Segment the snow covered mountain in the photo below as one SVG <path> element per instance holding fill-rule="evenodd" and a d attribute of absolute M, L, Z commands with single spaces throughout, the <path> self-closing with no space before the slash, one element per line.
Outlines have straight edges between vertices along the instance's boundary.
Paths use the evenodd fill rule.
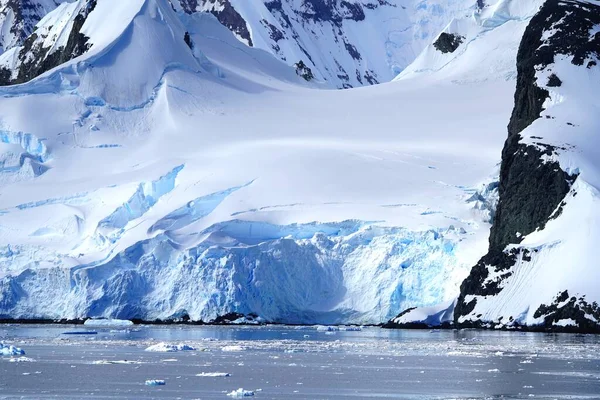
<path fill-rule="evenodd" d="M 21 44 L 33 31 L 35 26 L 46 14 L 55 9 L 58 5 L 67 0 L 0 0 L 0 53 L 11 48 Z"/>
<path fill-rule="evenodd" d="M 344 88 L 375 84 L 389 81 L 410 64 L 416 57 L 454 17 L 462 17 L 473 14 L 479 7 L 477 0 L 255 0 L 172 0 L 176 9 L 187 13 L 202 12 L 211 12 L 244 43 L 268 51 L 291 66 L 296 66 L 301 74 L 322 81 L 330 87 Z"/>
<path fill-rule="evenodd" d="M 500 172 L 499 201 L 490 236 L 489 251 L 472 270 L 461 286 L 461 293 L 457 301 L 431 308 L 410 310 L 396 318 L 391 325 L 417 322 L 432 325 L 453 321 L 458 326 L 509 328 L 525 326 L 535 329 L 574 330 L 600 332 L 600 273 L 596 267 L 595 244 L 598 237 L 600 156 L 597 145 L 600 120 L 598 94 L 600 87 L 600 2 L 591 0 L 548 0 L 530 23 L 523 37 L 518 55 L 518 75 L 514 109 L 508 127 L 509 135 L 504 147 Z"/>
<path fill-rule="evenodd" d="M 184 318 L 207 321 L 231 312 L 257 314 L 270 321 L 313 323 L 380 323 L 408 308 L 456 303 L 462 281 L 487 249 L 491 218 L 496 226 L 503 215 L 506 187 L 496 181 L 505 181 L 506 161 L 498 168 L 517 81 L 517 51 L 526 28 L 543 1 L 499 0 L 493 3 L 457 1 L 402 5 L 390 2 L 323 2 L 325 10 L 308 1 L 253 2 L 253 17 L 247 2 L 170 2 L 166 0 L 80 0 L 59 5 L 39 21 L 35 32 L 0 56 L 0 183 L 0 318 L 65 318 L 104 317 L 152 319 Z M 393 82 L 348 90 L 323 90 L 324 84 L 303 80 L 293 65 L 301 59 L 317 79 L 342 87 L 361 83 L 327 74 L 338 61 L 348 73 L 351 65 L 362 77 L 370 70 L 382 81 L 392 79 L 395 61 L 402 72 Z M 374 18 L 393 15 L 391 9 L 403 13 L 398 19 L 411 33 L 399 42 L 413 45 L 388 58 L 381 39 L 394 29 Z M 286 39 L 272 39 L 261 19 L 280 29 Z M 352 58 L 342 37 L 360 52 L 362 61 Z M 305 60 L 302 45 L 316 62 Z M 361 9 L 366 19 L 351 17 Z M 582 164 L 574 188 L 584 175 Z M 247 36 L 242 29 L 238 15 L 245 21 Z"/>

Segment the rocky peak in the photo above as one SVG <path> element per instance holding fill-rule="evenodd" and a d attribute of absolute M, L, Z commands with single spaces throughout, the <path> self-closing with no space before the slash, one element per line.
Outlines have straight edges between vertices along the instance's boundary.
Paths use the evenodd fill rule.
<path fill-rule="evenodd" d="M 527 250 L 512 245 L 518 245 L 523 237 L 537 230 L 543 229 L 549 220 L 560 216 L 564 201 L 578 175 L 564 171 L 554 156 L 559 149 L 551 143 L 545 143 L 542 139 L 532 144 L 523 142 L 521 133 L 540 117 L 544 109 L 544 104 L 550 95 L 548 88 L 562 81 L 560 76 L 552 72 L 556 57 L 569 57 L 572 64 L 584 68 L 596 68 L 600 53 L 600 2 L 580 0 L 548 0 L 531 21 L 522 39 L 517 58 L 518 73 L 514 107 L 508 127 L 508 138 L 503 149 L 500 175 L 499 200 L 496 216 L 490 234 L 489 251 L 472 270 L 468 278 L 463 282 L 455 313 L 455 322 L 467 326 L 479 323 L 477 312 L 473 312 L 481 297 L 495 296 L 503 290 L 503 281 L 513 274 L 512 270 L 518 258 L 527 261 L 531 256 Z M 538 80 L 538 75 L 542 70 L 550 74 L 550 79 Z"/>
<path fill-rule="evenodd" d="M 15 54 L 6 53 L 0 57 L 0 85 L 8 85 L 26 82 L 57 66 L 81 55 L 89 49 L 88 38 L 80 32 L 87 17 L 96 5 L 96 0 L 88 0 L 70 4 L 65 7 L 62 21 L 65 25 L 59 24 L 38 26 L 34 32 L 26 38 L 21 46 L 11 49 Z M 66 28 L 69 33 L 65 43 L 54 42 L 61 36 L 57 34 Z"/>
<path fill-rule="evenodd" d="M 22 44 L 27 37 L 32 33 L 36 25 L 46 14 L 66 0 L 0 0 L 0 53 L 11 48 Z"/>

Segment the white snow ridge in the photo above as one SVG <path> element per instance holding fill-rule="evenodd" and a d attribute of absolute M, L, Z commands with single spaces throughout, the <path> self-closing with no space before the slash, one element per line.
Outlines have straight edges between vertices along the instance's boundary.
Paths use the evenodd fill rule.
<path fill-rule="evenodd" d="M 23 38 L 0 36 L 0 199 L 0 318 L 85 319 L 96 326 L 130 326 L 130 320 L 197 321 L 210 322 L 230 313 L 255 317 L 240 317 L 237 321 L 321 324 L 366 324 L 386 322 L 408 308 L 433 307 L 425 312 L 413 311 L 409 318 L 440 324 L 451 320 L 461 284 L 488 248 L 488 236 L 503 186 L 498 184 L 499 168 L 514 100 L 517 72 L 516 59 L 521 37 L 543 0 L 336 1 L 319 11 L 297 0 L 267 1 L 83 0 L 47 3 L 40 0 L 39 14 L 21 28 Z M 590 208 L 597 201 L 595 179 L 585 171 L 575 186 L 579 195 L 563 211 L 564 219 L 576 214 L 576 202 Z M 565 82 L 565 87 L 551 96 L 547 109 L 564 109 L 557 105 L 576 93 L 580 81 Z M 549 232 L 527 234 L 522 244 L 532 247 L 550 242 Z M 189 350 L 164 343 L 148 347 L 148 351 Z M 560 241 L 565 219 L 547 225 Z M 563 168 L 587 168 L 567 157 L 559 159 Z M 591 293 L 582 284 L 572 296 Z M 592 128 L 595 121 L 580 119 L 578 123 Z M 22 26 L 0 18 L 0 26 Z M 482 314 L 497 312 L 494 306 L 484 307 Z M 569 69 L 557 59 L 556 70 Z M 544 137 L 534 124 L 530 132 Z"/>

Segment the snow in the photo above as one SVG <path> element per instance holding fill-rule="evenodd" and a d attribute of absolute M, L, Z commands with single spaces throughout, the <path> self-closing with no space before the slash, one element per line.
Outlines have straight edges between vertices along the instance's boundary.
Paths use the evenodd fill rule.
<path fill-rule="evenodd" d="M 119 327 L 129 327 L 134 325 L 132 321 L 127 320 L 111 319 L 89 319 L 84 322 L 84 326 L 97 327 L 112 327 L 110 328 Z"/>
<path fill-rule="evenodd" d="M 5 356 L 25 355 L 25 351 L 20 348 L 16 347 L 12 345 L 6 345 L 0 342 L 0 355 Z"/>
<path fill-rule="evenodd" d="M 182 318 L 209 321 L 228 312 L 256 313 L 268 321 L 323 324 L 384 322 L 408 307 L 429 306 L 453 300 L 465 275 L 487 248 L 490 213 L 470 200 L 483 184 L 493 181 L 513 101 L 516 49 L 529 12 L 474 36 L 466 51 L 451 64 L 437 65 L 426 74 L 409 67 L 396 82 L 341 92 L 314 88 L 296 76 L 295 71 L 263 50 L 243 45 L 211 15 L 178 16 L 165 0 L 105 1 L 90 13 L 82 29 L 93 44 L 87 53 L 25 84 L 0 89 L 0 120 L 14 150 L 36 156 L 47 171 L 7 180 L 0 171 L 0 314 L 12 317 L 154 319 Z M 49 14 L 40 26 L 67 20 L 70 3 Z M 194 44 L 193 52 L 182 39 L 188 31 Z M 434 32 L 439 21 L 425 29 Z"/>
<path fill-rule="evenodd" d="M 243 388 L 239 388 L 239 389 L 233 391 L 227 394 L 227 396 L 237 398 L 247 397 L 251 397 L 255 395 L 255 391 L 244 390 Z"/>
<path fill-rule="evenodd" d="M 456 304 L 456 300 L 450 300 L 449 302 L 441 303 L 441 304 L 429 307 L 423 307 L 417 308 L 397 318 L 394 318 L 392 321 L 397 324 L 423 323 L 432 326 L 439 326 L 445 323 L 453 323 L 453 316 L 454 308 Z"/>
<path fill-rule="evenodd" d="M 161 342 L 150 346 L 145 349 L 145 351 L 154 352 L 169 352 L 188 351 L 192 351 L 197 350 L 193 347 L 185 344 L 170 344 L 163 342 Z"/>

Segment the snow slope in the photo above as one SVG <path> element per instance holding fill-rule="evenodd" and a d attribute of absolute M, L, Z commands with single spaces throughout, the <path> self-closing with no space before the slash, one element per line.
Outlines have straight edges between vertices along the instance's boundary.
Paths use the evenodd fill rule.
<path fill-rule="evenodd" d="M 318 90 L 297 76 L 294 70 L 263 50 L 246 46 L 209 14 L 178 15 L 166 0 L 99 0 L 80 28 L 90 46 L 82 53 L 26 83 L 0 89 L 0 138 L 11 167 L 0 169 L 0 315 L 14 317 L 176 318 L 186 316 L 207 321 L 228 312 L 255 313 L 266 319 L 285 322 L 383 322 L 407 307 L 431 305 L 456 298 L 460 282 L 485 250 L 494 195 L 493 181 L 513 100 L 516 48 L 527 19 L 510 20 L 473 39 L 462 57 L 485 61 L 484 49 L 508 46 L 486 62 L 409 76 L 392 83 L 346 91 Z M 37 29 L 50 29 L 46 21 L 68 21 L 66 10 L 82 1 L 54 10 Z M 103 23 L 110 13 L 114 21 L 109 25 Z"/>

